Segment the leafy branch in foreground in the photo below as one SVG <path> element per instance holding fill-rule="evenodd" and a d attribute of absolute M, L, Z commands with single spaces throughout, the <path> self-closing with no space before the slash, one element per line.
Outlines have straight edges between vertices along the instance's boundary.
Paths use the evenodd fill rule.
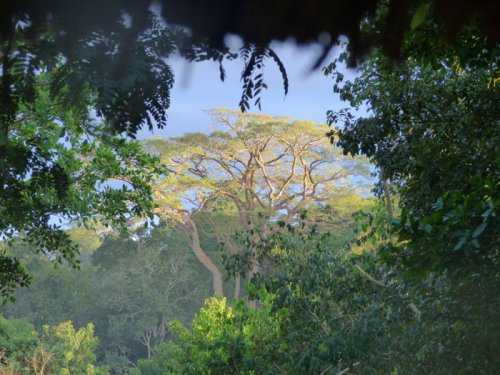
<path fill-rule="evenodd" d="M 4 134 L 0 148 L 2 156 L 0 163 L 0 237 L 6 246 L 13 241 L 25 241 L 33 245 L 36 251 L 42 252 L 60 262 L 64 259 L 74 266 L 78 266 L 77 249 L 63 229 L 69 223 L 88 226 L 97 219 L 103 224 L 123 228 L 130 216 L 145 214 L 153 208 L 149 183 L 163 171 L 157 159 L 145 153 L 137 142 L 128 142 L 118 135 L 97 138 L 94 134 L 101 133 L 106 126 L 104 122 L 92 114 L 94 97 L 88 90 L 79 105 L 68 108 L 61 104 L 67 91 L 62 90 L 56 99 L 49 93 L 52 74 L 46 71 L 36 76 L 37 86 L 34 102 L 20 104 L 16 113 L 16 122 Z M 8 255 L 8 249 L 3 249 L 2 260 L 6 266 L 1 269 L 2 283 L 0 287 L 2 297 L 9 297 L 15 285 L 27 285 L 29 279 L 20 264 Z"/>
<path fill-rule="evenodd" d="M 340 138 L 335 143 L 351 155 L 366 154 L 382 172 L 378 191 L 381 196 L 384 192 L 384 183 L 389 182 L 398 193 L 401 215 L 394 220 L 391 232 L 400 240 L 383 247 L 382 255 L 392 261 L 400 260 L 408 267 L 408 271 L 419 273 L 435 270 L 460 269 L 479 264 L 498 264 L 499 254 L 500 161 L 498 150 L 500 139 L 498 128 L 500 92 L 499 87 L 500 45 L 491 46 L 472 26 L 461 35 L 459 43 L 452 49 L 441 42 L 438 28 L 432 19 L 426 19 L 419 29 L 409 34 L 405 46 L 406 60 L 395 66 L 378 51 L 360 67 L 361 76 L 352 82 L 343 82 L 343 77 L 337 75 L 334 89 L 352 108 L 329 113 L 329 123 L 334 124 L 343 123 L 343 129 L 333 133 Z M 369 111 L 367 115 L 359 116 L 353 110 L 367 104 Z M 325 73 L 333 73 L 334 64 Z"/>
<path fill-rule="evenodd" d="M 254 105 L 261 109 L 261 97 L 263 90 L 267 89 L 268 87 L 264 80 L 264 63 L 266 58 L 274 61 L 278 67 L 283 81 L 284 94 L 287 95 L 289 86 L 288 76 L 285 68 L 282 62 L 278 56 L 268 45 L 261 47 L 247 43 L 240 49 L 240 55 L 243 59 L 245 63 L 245 68 L 241 75 L 241 79 L 243 83 L 243 89 L 241 99 L 239 105 L 241 111 L 244 112 L 250 108 L 250 99 L 255 98 Z"/>

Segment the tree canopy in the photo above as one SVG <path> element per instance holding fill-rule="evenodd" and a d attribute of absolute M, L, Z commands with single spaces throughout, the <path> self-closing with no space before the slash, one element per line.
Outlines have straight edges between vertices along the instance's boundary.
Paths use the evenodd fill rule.
<path fill-rule="evenodd" d="M 432 0 L 328 2 L 282 1 L 166 2 L 124 1 L 65 3 L 53 0 L 4 2 L 0 28 L 0 229 L 3 241 L 0 253 L 0 292 L 7 297 L 16 285 L 29 282 L 24 266 L 35 276 L 33 292 L 17 291 L 20 303 L 2 307 L 2 313 L 34 321 L 39 333 L 26 321 L 0 318 L 0 371 L 8 373 L 100 373 L 108 370 L 93 363 L 107 364 L 112 374 L 215 373 L 320 373 L 324 374 L 379 373 L 499 374 L 500 251 L 499 246 L 499 73 L 498 2 Z M 324 70 L 335 79 L 334 90 L 351 108 L 328 114 L 330 123 L 344 126 L 330 129 L 331 146 L 322 134 L 328 129 L 305 122 L 232 111 L 215 111 L 212 116 L 227 130 L 145 142 L 152 154 L 145 153 L 140 143 L 125 140 L 143 126 L 164 126 L 173 76 L 164 59 L 176 51 L 191 61 L 218 61 L 224 78 L 223 59 L 243 58 L 241 110 L 260 104 L 260 94 L 267 87 L 262 75 L 267 58 L 277 63 L 287 91 L 286 70 L 268 41 L 291 36 L 303 43 L 320 38 L 326 51 L 341 33 L 348 35 L 351 50 L 339 58 L 351 64 L 361 55 L 360 76 L 346 83 L 335 62 Z M 376 191 L 382 199 L 378 204 L 354 194 L 335 194 L 350 184 L 347 170 L 359 166 L 347 154 L 369 156 L 380 178 Z M 188 325 L 194 309 L 214 290 L 223 293 L 220 248 L 230 274 L 245 278 L 246 299 L 211 298 Z M 121 228 L 127 223 L 145 223 L 146 228 L 122 237 L 112 232 L 105 238 L 68 225 L 76 223 L 88 228 L 93 220 Z M 240 53 L 228 50 L 221 40 L 230 31 L 244 38 Z M 81 274 L 51 267 L 55 259 L 83 265 Z M 208 276 L 189 249 L 212 271 L 213 290 Z M 71 238 L 87 247 L 78 258 Z M 98 349 L 92 321 L 103 345 Z M 92 18 L 94 8 L 102 11 Z"/>
<path fill-rule="evenodd" d="M 208 135 L 195 133 L 167 140 L 155 138 L 145 140 L 145 146 L 165 164 L 168 174 L 153 187 L 157 207 L 154 212 L 162 219 L 173 222 L 184 231 L 195 254 L 213 275 L 215 292 L 223 296 L 222 273 L 206 254 L 200 241 L 200 223 L 210 223 L 214 235 L 233 256 L 242 255 L 241 248 L 232 237 L 237 230 L 255 231 L 254 241 L 259 241 L 258 237 L 266 235 L 268 221 L 284 220 L 290 223 L 303 222 L 308 211 L 310 220 L 318 225 L 331 226 L 335 219 L 320 214 L 321 209 L 330 204 L 333 208 L 335 200 L 350 194 L 358 194 L 349 179 L 353 176 L 366 178 L 369 172 L 362 160 L 345 156 L 337 149 L 332 147 L 326 135 L 328 126 L 293 119 L 221 109 L 208 112 L 218 129 Z M 234 217 L 235 225 L 228 226 L 226 217 Z M 255 254 L 247 254 L 253 262 L 257 261 Z M 222 216 L 223 226 L 217 225 L 218 217 Z"/>
<path fill-rule="evenodd" d="M 99 341 L 94 335 L 94 328 L 91 324 L 76 330 L 70 321 L 60 323 L 56 326 L 45 325 L 41 333 L 36 332 L 33 326 L 26 321 L 13 319 L 5 319 L 0 315 L 0 342 L 2 349 L 0 353 L 0 369 L 3 374 L 23 374 L 27 373 L 42 374 L 57 373 L 66 375 L 73 374 L 88 374 L 103 375 L 107 373 L 107 369 L 93 365 L 96 359 L 94 352 Z"/>

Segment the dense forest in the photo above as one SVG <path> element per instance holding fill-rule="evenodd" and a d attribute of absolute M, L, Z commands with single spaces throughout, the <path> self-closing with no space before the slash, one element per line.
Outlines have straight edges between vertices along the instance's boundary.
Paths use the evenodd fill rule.
<path fill-rule="evenodd" d="M 300 1 L 282 13 L 291 17 L 300 10 L 305 20 L 315 15 L 324 30 L 292 28 L 283 20 L 259 33 L 247 28 L 249 19 L 264 26 L 268 16 L 259 17 L 248 3 L 232 8 L 239 21 L 229 22 L 227 11 L 216 12 L 219 28 L 195 15 L 186 21 L 185 9 L 160 8 L 110 1 L 99 15 L 73 23 L 76 9 L 89 17 L 97 4 L 81 2 L 73 11 L 55 1 L 40 7 L 29 1 L 2 7 L 0 35 L 0 298 L 0 374 L 133 374 L 496 374 L 500 372 L 500 87 L 500 37 L 493 26 L 499 5 L 487 1 L 450 11 L 442 0 L 423 2 L 370 1 L 344 10 L 345 21 L 338 15 L 329 20 Z M 292 35 L 301 43 L 310 42 L 310 33 L 326 30 L 333 40 L 316 59 L 345 109 L 328 111 L 325 125 L 288 117 L 248 112 L 253 105 L 260 109 L 267 61 L 277 65 L 286 92 L 290 89 L 286 68 L 268 41 Z M 209 133 L 187 133 L 180 137 L 134 139 L 140 127 L 165 127 L 174 75 L 164 58 L 176 53 L 192 62 L 217 61 L 223 81 L 225 60 L 243 59 L 241 109 L 216 108 L 206 112 L 215 129 Z M 228 32 L 239 34 L 244 42 L 239 51 L 232 51 L 219 40 Z M 354 65 L 358 74 L 350 81 L 340 72 Z M 330 47 L 342 51 L 334 61 L 324 61 Z"/>

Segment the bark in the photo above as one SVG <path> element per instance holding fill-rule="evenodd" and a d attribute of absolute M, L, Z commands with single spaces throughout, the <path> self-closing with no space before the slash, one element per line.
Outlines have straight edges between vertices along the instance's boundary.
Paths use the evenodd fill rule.
<path fill-rule="evenodd" d="M 259 270 L 260 266 L 258 261 L 255 257 L 252 262 L 251 270 L 250 271 L 248 277 L 248 281 L 250 282 L 252 278 Z M 257 305 L 257 300 L 249 299 L 248 302 L 248 307 L 252 309 L 256 309 Z"/>
<path fill-rule="evenodd" d="M 234 291 L 233 298 L 239 298 L 241 289 L 241 277 L 238 273 L 235 277 L 235 287 Z"/>
<path fill-rule="evenodd" d="M 393 208 L 391 196 L 390 189 L 388 182 L 384 174 L 384 169 L 385 168 L 381 167 L 381 171 L 382 175 L 385 198 L 387 206 L 387 210 L 389 219 L 392 221 L 393 217 Z"/>
<path fill-rule="evenodd" d="M 211 260 L 202 248 L 200 243 L 198 231 L 195 223 L 190 219 L 186 219 L 186 225 L 182 225 L 183 232 L 188 240 L 189 240 L 189 244 L 198 260 L 199 260 L 212 275 L 213 283 L 214 294 L 224 296 L 222 274 L 218 268 Z"/>

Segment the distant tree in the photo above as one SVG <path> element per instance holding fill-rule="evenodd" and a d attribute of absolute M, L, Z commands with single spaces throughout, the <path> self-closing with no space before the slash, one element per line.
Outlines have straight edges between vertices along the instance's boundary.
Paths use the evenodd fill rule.
<path fill-rule="evenodd" d="M 212 274 L 215 294 L 223 295 L 223 283 L 221 271 L 205 252 L 200 241 L 198 217 L 200 222 L 212 220 L 210 213 L 221 210 L 217 202 L 224 202 L 225 212 L 228 216 L 233 216 L 240 227 L 254 233 L 252 241 L 258 241 L 268 233 L 267 221 L 283 218 L 289 222 L 305 221 L 304 212 L 342 196 L 354 189 L 348 178 L 353 174 L 363 175 L 368 170 L 362 161 L 344 156 L 336 148 L 332 148 L 325 134 L 327 127 L 284 117 L 274 117 L 221 109 L 209 112 L 217 126 L 223 129 L 207 135 L 196 133 L 169 140 L 151 139 L 145 141 L 146 146 L 159 157 L 169 170 L 168 175 L 153 187 L 157 205 L 155 213 L 165 220 L 174 221 L 185 234 L 189 244 L 198 258 Z M 241 248 L 231 245 L 231 231 L 218 230 L 217 235 L 233 255 L 237 255 Z M 258 269 L 258 263 L 256 257 L 251 255 L 252 273 Z M 263 218 L 257 229 L 256 224 L 259 217 Z"/>
<path fill-rule="evenodd" d="M 53 355 L 47 363 L 47 372 L 57 373 L 66 375 L 75 374 L 105 374 L 106 370 L 93 366 L 96 359 L 95 352 L 98 344 L 98 340 L 94 335 L 94 326 L 90 323 L 77 330 L 73 326 L 70 320 L 54 326 L 44 326 L 41 338 L 41 346 L 40 350 L 44 350 Z"/>
<path fill-rule="evenodd" d="M 55 374 L 68 375 L 72 374 L 103 375 L 107 373 L 106 369 L 94 365 L 96 358 L 94 353 L 96 349 L 98 341 L 93 332 L 93 325 L 89 324 L 85 327 L 75 330 L 70 321 L 53 326 L 44 325 L 42 333 L 37 333 L 32 325 L 23 320 L 11 319 L 5 319 L 0 316 L 0 348 L 0 373 L 9 375 L 20 374 Z"/>
<path fill-rule="evenodd" d="M 0 372 L 6 371 L 10 370 L 12 375 L 22 367 L 27 367 L 33 353 L 40 344 L 40 340 L 33 326 L 25 320 L 15 319 L 6 319 L 0 315 Z"/>
<path fill-rule="evenodd" d="M 17 244 L 11 248 L 14 256 L 22 263 L 33 278 L 30 288 L 20 288 L 15 291 L 16 302 L 0 306 L 0 314 L 11 319 L 24 319 L 35 326 L 29 329 L 42 332 L 45 325 L 56 326 L 60 323 L 71 320 L 75 328 L 86 327 L 90 321 L 95 328 L 95 335 L 99 337 L 99 346 L 95 352 L 99 364 L 106 365 L 113 374 L 121 374 L 136 364 L 139 358 L 148 358 L 155 347 L 172 336 L 167 323 L 175 319 L 187 325 L 205 299 L 211 295 L 211 284 L 208 273 L 190 251 L 183 234 L 173 228 L 162 225 L 146 231 L 137 228 L 134 235 L 110 233 L 105 236 L 81 228 L 68 230 L 71 238 L 80 245 L 82 255 L 79 273 L 64 263 L 54 268 L 54 261 L 42 254 L 35 254 L 29 246 Z M 49 350 L 44 346 L 45 354 Z"/>
<path fill-rule="evenodd" d="M 129 367 L 140 358 L 150 358 L 154 348 L 170 337 L 168 323 L 175 319 L 185 322 L 190 320 L 203 301 L 209 295 L 207 279 L 199 276 L 197 268 L 189 265 L 194 257 L 185 251 L 185 240 L 181 233 L 163 226 L 133 240 L 129 238 L 118 238 L 108 237 L 92 256 L 92 261 L 98 270 L 95 276 L 102 299 L 97 298 L 95 303 L 100 305 L 98 313 L 89 313 L 86 318 L 94 320 L 102 342 L 104 358 L 111 365 L 116 364 L 114 371 L 119 372 L 118 363 L 124 361 L 123 368 Z"/>
<path fill-rule="evenodd" d="M 56 325 L 61 322 L 71 320 L 76 327 L 83 327 L 89 322 L 96 322 L 100 312 L 99 303 L 100 294 L 98 290 L 99 285 L 96 267 L 83 260 L 77 273 L 71 266 L 65 264 L 55 265 L 53 260 L 42 254 L 33 254 L 33 249 L 28 246 L 15 245 L 12 250 L 14 255 L 26 268 L 32 277 L 32 281 L 29 288 L 19 288 L 13 293 L 17 303 L 10 303 L 0 308 L 4 316 L 23 319 L 28 321 L 41 331 L 44 325 Z M 82 246 L 84 252 L 89 250 Z"/>

